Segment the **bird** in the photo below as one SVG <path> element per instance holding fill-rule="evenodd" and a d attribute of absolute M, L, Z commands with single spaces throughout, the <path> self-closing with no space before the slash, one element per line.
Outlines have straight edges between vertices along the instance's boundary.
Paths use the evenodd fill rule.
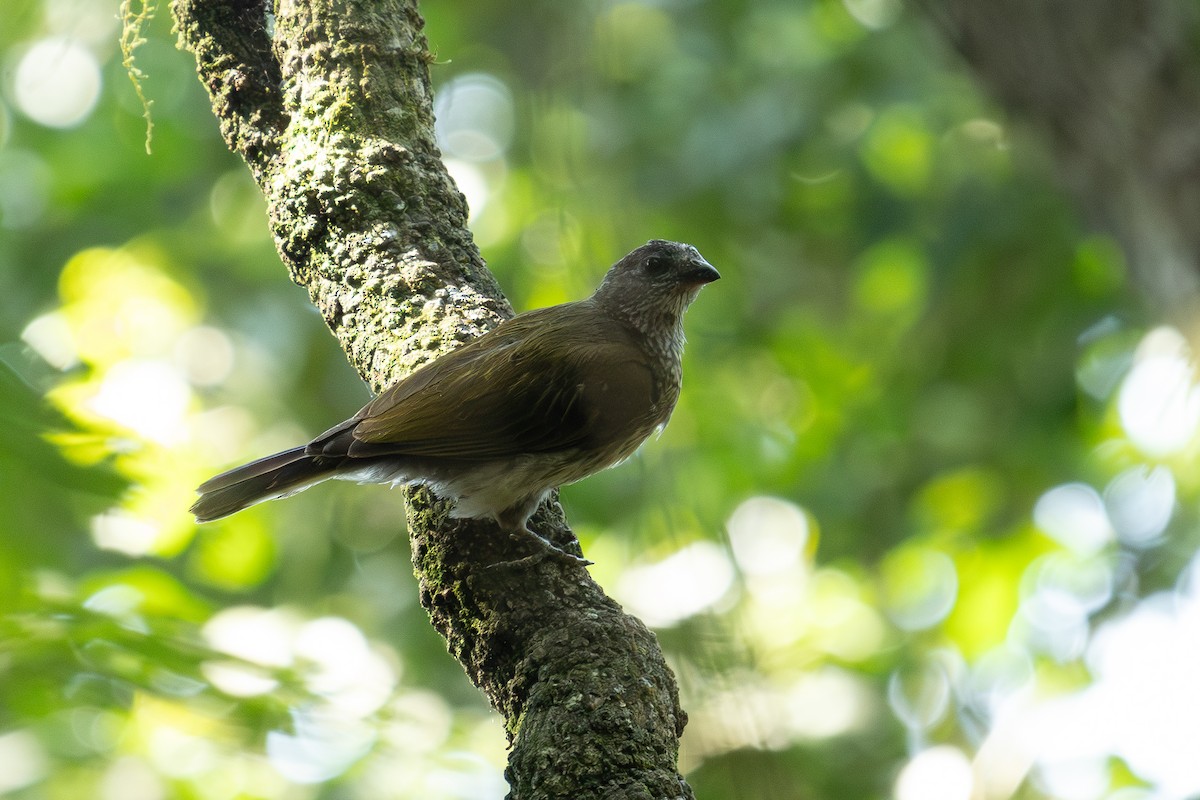
<path fill-rule="evenodd" d="M 529 535 L 558 552 L 557 547 L 529 528 L 528 520 L 554 488 L 573 483 L 628 459 L 655 432 L 666 426 L 682 390 L 683 315 L 705 285 L 721 278 L 717 270 L 691 245 L 656 238 L 626 254 L 611 267 L 594 293 L 585 299 L 521 313 L 395 382 L 352 416 L 304 444 L 223 472 L 200 485 L 191 512 L 199 523 L 220 519 L 263 501 L 287 497 L 328 479 L 429 486 L 437 496 L 453 502 L 452 518 L 489 518 L 513 536 Z"/>

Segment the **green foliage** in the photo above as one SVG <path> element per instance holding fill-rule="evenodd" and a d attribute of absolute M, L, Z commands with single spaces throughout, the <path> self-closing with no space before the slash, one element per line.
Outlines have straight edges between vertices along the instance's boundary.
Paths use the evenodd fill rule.
<path fill-rule="evenodd" d="M 630 463 L 562 492 L 599 582 L 660 631 L 691 717 L 681 762 L 702 798 L 907 797 L 899 786 L 928 762 L 952 777 L 969 756 L 998 787 L 988 797 L 1072 797 L 1062 752 L 1014 750 L 1013 715 L 1063 726 L 1066 716 L 1023 717 L 1038 698 L 1105 692 L 1098 640 L 1117 639 L 1166 595 L 1192 603 L 1186 569 L 1197 547 L 1196 401 L 1182 335 L 1140 318 L 1118 246 L 1082 225 L 1044 167 L 1045 154 L 981 96 L 928 30 L 893 2 L 523 4 L 498 1 L 426 6 L 447 158 L 472 205 L 475 236 L 518 310 L 587 294 L 614 258 L 653 236 L 692 241 L 724 275 L 691 309 L 684 394 L 669 429 Z M 39 92 L 11 83 L 0 116 L 0 422 L 0 764 L 0 790 L 16 797 L 501 797 L 504 736 L 419 610 L 397 495 L 379 487 L 325 486 L 197 530 L 186 513 L 196 483 L 226 466 L 299 442 L 356 409 L 368 394 L 277 260 L 255 186 L 222 144 L 188 55 L 175 50 L 165 13 L 119 30 L 114 7 L 25 1 L 6 11 L 0 49 L 17 66 L 42 41 L 83 59 Z M 1103 794 L 1167 774 L 1116 745 L 1077 756 Z M 96 105 L 78 116 L 38 99 L 89 96 Z M 143 153 L 145 93 L 153 104 L 154 154 Z"/>

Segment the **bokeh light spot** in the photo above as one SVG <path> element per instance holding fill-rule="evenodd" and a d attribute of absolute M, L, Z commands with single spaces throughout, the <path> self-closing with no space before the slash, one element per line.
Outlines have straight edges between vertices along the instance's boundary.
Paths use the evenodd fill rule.
<path fill-rule="evenodd" d="M 21 339 L 49 364 L 60 370 L 66 370 L 79 362 L 69 323 L 61 312 L 55 311 L 37 317 L 27 324 L 21 335 Z"/>
<path fill-rule="evenodd" d="M 933 140 L 925 122 L 916 109 L 904 105 L 888 109 L 879 115 L 864 141 L 862 157 L 869 171 L 882 183 L 898 194 L 906 196 L 918 193 L 927 186 L 932 172 Z"/>
<path fill-rule="evenodd" d="M 204 625 L 203 634 L 213 648 L 248 661 L 266 666 L 281 667 L 290 665 L 293 660 L 291 644 L 298 622 L 292 614 L 280 609 L 265 609 L 248 606 L 236 606 L 219 611 Z"/>
<path fill-rule="evenodd" d="M 376 739 L 373 728 L 357 720 L 344 718 L 325 709 L 300 707 L 291 710 L 293 732 L 272 731 L 267 734 L 266 749 L 271 765 L 282 775 L 295 783 L 310 784 L 325 781 L 342 773 L 367 752 Z"/>
<path fill-rule="evenodd" d="M 808 518 L 800 507 L 792 503 L 772 497 L 753 497 L 741 503 L 734 511 L 727 524 L 733 554 L 742 572 L 751 575 L 767 575 L 789 571 L 799 562 L 808 541 L 809 531 Z"/>
<path fill-rule="evenodd" d="M 446 158 L 443 163 L 455 184 L 467 200 L 469 216 L 472 220 L 486 209 L 490 195 L 490 188 L 482 170 L 475 164 L 467 160 L 451 158 Z"/>
<path fill-rule="evenodd" d="M 1093 398 L 1107 403 L 1128 372 L 1132 363 L 1135 342 L 1131 340 L 1132 332 L 1124 328 L 1121 322 L 1113 316 L 1106 316 L 1078 336 L 1078 341 L 1083 349 L 1076 362 L 1075 375 L 1079 387 Z"/>
<path fill-rule="evenodd" d="M 240 660 L 209 660 L 200 665 L 204 676 L 219 690 L 233 697 L 250 697 L 267 693 L 278 687 L 279 682 L 265 670 L 255 667 L 278 668 L 290 666 L 294 659 L 292 644 L 299 622 L 292 613 L 279 609 L 266 609 L 249 606 L 238 606 L 225 609 L 212 616 L 203 627 L 202 632 L 205 638 L 214 649 L 228 654 Z"/>
<path fill-rule="evenodd" d="M 134 756 L 126 756 L 116 760 L 105 770 L 97 788 L 101 800 L 165 800 L 168 796 L 163 780 L 151 765 L 142 759 Z"/>
<path fill-rule="evenodd" d="M 921 524 L 935 531 L 962 532 L 975 530 L 983 526 L 1003 503 L 1003 481 L 995 472 L 975 467 L 969 467 L 940 474 L 928 482 L 920 491 L 914 509 Z M 950 390 L 934 400 L 930 414 L 937 412 L 938 421 L 930 418 L 928 424 L 932 426 L 940 423 L 943 429 L 939 435 L 950 437 L 958 422 L 960 432 L 970 436 L 964 429 L 966 421 L 979 421 L 981 411 L 974 405 L 975 399 L 967 393 Z M 956 412 L 965 419 L 954 420 Z"/>
<path fill-rule="evenodd" d="M 1023 631 L 1027 645 L 1042 651 L 1061 662 L 1066 662 L 1080 657 L 1087 643 L 1090 631 L 1089 616 L 1104 607 L 1112 599 L 1114 579 L 1111 565 L 1104 556 L 1080 556 L 1074 553 L 1058 551 L 1040 557 L 1025 572 L 1021 583 L 1025 596 L 1020 605 L 1017 629 Z"/>
<path fill-rule="evenodd" d="M 173 444 L 183 441 L 187 435 L 186 416 L 192 397 L 191 391 L 183 377 L 173 365 L 159 361 L 130 360 L 118 363 L 107 372 L 97 393 L 89 404 L 92 411 L 136 432 L 147 439 L 164 444 Z"/>
<path fill-rule="evenodd" d="M 513 135 L 514 117 L 511 92 L 501 80 L 487 73 L 468 73 L 455 78 L 438 92 L 435 102 L 435 129 L 439 145 L 446 156 L 470 162 L 487 161 L 502 157 Z"/>
<path fill-rule="evenodd" d="M 951 693 L 951 683 L 945 666 L 934 656 L 896 669 L 889 678 L 887 690 L 888 702 L 894 714 L 907 728 L 917 731 L 928 729 L 941 720 L 948 710 Z"/>
<path fill-rule="evenodd" d="M 1200 389 L 1197 385 L 1195 368 L 1186 340 L 1175 328 L 1161 327 L 1148 333 L 1139 345 L 1134 358 L 1134 365 L 1122 384 L 1118 397 L 1117 408 L 1122 425 L 1130 440 L 1146 454 L 1158 457 L 1174 454 L 1192 442 L 1200 425 Z"/>
<path fill-rule="evenodd" d="M 28 49 L 18 63 L 13 80 L 13 93 L 17 106 L 29 117 L 40 124 L 56 128 L 69 128 L 79 124 L 90 114 L 99 97 L 102 81 L 98 62 L 93 54 L 84 46 L 71 38 L 56 36 L 38 41 Z"/>
<path fill-rule="evenodd" d="M 1092 487 L 1081 483 L 1070 483 L 1053 488 L 1042 495 L 1035 505 L 1033 513 L 1034 521 L 1038 528 L 1067 548 L 1081 555 L 1088 555 L 1097 552 L 1113 540 L 1114 534 L 1102 498 Z"/>
<path fill-rule="evenodd" d="M 895 624 L 906 630 L 921 630 L 940 622 L 952 609 L 957 595 L 958 585 L 957 571 L 953 562 L 945 553 L 923 545 L 909 544 L 892 551 L 885 557 L 881 570 L 884 609 Z"/>
<path fill-rule="evenodd" d="M 890 316 L 900 314 L 912 318 L 924 308 L 927 291 L 927 260 L 919 246 L 909 240 L 893 239 L 881 243 L 868 250 L 861 258 L 858 265 L 859 274 L 855 288 L 855 298 L 859 307 L 870 313 Z"/>
<path fill-rule="evenodd" d="M 134 356 L 145 358 L 169 356 L 180 335 L 193 326 L 198 315 L 195 298 L 184 287 L 168 276 L 159 261 L 166 257 L 153 250 L 90 248 L 79 252 L 68 260 L 59 277 L 59 291 L 64 304 L 63 313 L 71 324 L 71 332 L 82 360 L 93 365 L 106 366 Z"/>
<path fill-rule="evenodd" d="M 372 648 L 360 629 L 345 619 L 334 617 L 325 617 L 307 623 L 299 630 L 295 644 L 296 657 L 312 663 L 316 669 L 304 680 L 312 691 L 327 698 L 340 712 L 356 717 L 364 717 L 382 707 L 388 699 L 396 682 L 395 672 Z"/>
<path fill-rule="evenodd" d="M 279 681 L 262 670 L 235 661 L 217 660 L 209 660 L 200 665 L 202 675 L 218 690 L 232 697 L 253 697 L 269 693 L 279 687 Z"/>
<path fill-rule="evenodd" d="M 878 30 L 886 27 L 894 21 L 899 14 L 902 7 L 898 0 L 843 0 L 843 4 L 850 15 L 857 21 L 865 27 L 872 30 Z"/>
<path fill-rule="evenodd" d="M 1108 560 L 1100 557 L 1080 558 L 1068 553 L 1054 552 L 1041 557 L 1027 569 L 1026 576 L 1031 576 L 1037 587 L 1036 592 L 1045 593 L 1050 604 L 1060 607 L 1069 615 L 1092 613 L 1104 607 L 1113 596 L 1113 580 L 1112 568 Z"/>
<path fill-rule="evenodd" d="M 619 582 L 617 593 L 632 612 L 643 619 L 648 625 L 664 627 L 670 626 L 711 607 L 723 598 L 732 589 L 735 573 L 732 564 L 724 551 L 712 542 L 701 541 L 688 545 L 657 563 L 634 567 L 626 571 Z"/>
<path fill-rule="evenodd" d="M 197 326 L 186 331 L 180 336 L 173 350 L 174 361 L 183 371 L 189 382 L 196 386 L 214 386 L 220 384 L 226 380 L 233 368 L 235 355 L 234 348 L 229 336 L 219 329 L 208 326 Z"/>
<path fill-rule="evenodd" d="M 1088 652 L 1088 662 L 1096 677 L 1095 685 L 1084 691 L 1084 695 L 1107 719 L 1107 728 L 1112 739 L 1111 748 L 1139 776 L 1158 785 L 1167 797 L 1200 797 L 1200 761 L 1196 757 L 1196 743 L 1200 741 L 1200 719 L 1188 710 L 1200 709 L 1200 686 L 1195 677 L 1200 671 L 1200 598 L 1192 585 L 1173 596 L 1163 592 L 1144 601 L 1131 613 L 1101 625 Z"/>
<path fill-rule="evenodd" d="M 895 787 L 895 800 L 967 800 L 971 799 L 974 782 L 971 763 L 962 751 L 953 746 L 939 745 L 920 752 L 905 765 L 898 776 Z"/>
<path fill-rule="evenodd" d="M 1106 509 L 1118 536 L 1126 544 L 1144 546 L 1154 541 L 1164 532 L 1174 512 L 1176 496 L 1176 483 L 1172 471 L 1163 465 L 1152 468 L 1140 465 L 1125 470 L 1111 480 L 1105 490 L 1104 497 Z"/>
<path fill-rule="evenodd" d="M 29 731 L 17 730 L 0 734 L 0 763 L 4 768 L 0 770 L 0 795 L 13 792 L 41 780 L 48 770 L 48 760 L 45 752 L 37 738 Z"/>
<path fill-rule="evenodd" d="M 840 570 L 826 568 L 817 571 L 813 576 L 807 607 L 813 618 L 815 644 L 827 653 L 850 663 L 874 656 L 884 644 L 886 636 L 885 626 L 874 607 L 863 600 L 861 588 L 853 578 Z"/>
<path fill-rule="evenodd" d="M 851 673 L 836 668 L 827 668 L 815 673 L 805 675 L 798 679 L 788 691 L 786 701 L 788 725 L 793 739 L 810 740 L 827 738 L 842 735 L 859 728 L 867 722 L 870 716 L 871 697 L 861 681 Z"/>
<path fill-rule="evenodd" d="M 164 774 L 176 778 L 184 778 L 200 776 L 210 771 L 214 765 L 217 755 L 212 744 L 203 738 L 189 733 L 171 725 L 157 725 L 149 734 L 148 748 L 151 760 L 156 768 Z"/>
<path fill-rule="evenodd" d="M 151 521 L 134 515 L 124 510 L 115 509 L 92 518 L 91 533 L 94 542 L 100 548 L 119 552 L 135 557 L 146 555 L 153 550 L 162 533 L 161 526 Z"/>
<path fill-rule="evenodd" d="M 1051 762 L 1041 765 L 1035 774 L 1037 784 L 1054 800 L 1098 800 L 1103 797 L 1110 784 L 1109 768 L 1100 758 L 1086 758 Z"/>

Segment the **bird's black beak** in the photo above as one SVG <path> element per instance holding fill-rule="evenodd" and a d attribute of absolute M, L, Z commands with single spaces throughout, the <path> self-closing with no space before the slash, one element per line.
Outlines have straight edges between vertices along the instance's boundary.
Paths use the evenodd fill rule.
<path fill-rule="evenodd" d="M 683 277 L 684 281 L 690 284 L 699 285 L 703 285 L 716 281 L 721 277 L 718 271 L 710 264 L 702 258 L 700 258 L 692 261 L 692 268 L 685 273 Z"/>

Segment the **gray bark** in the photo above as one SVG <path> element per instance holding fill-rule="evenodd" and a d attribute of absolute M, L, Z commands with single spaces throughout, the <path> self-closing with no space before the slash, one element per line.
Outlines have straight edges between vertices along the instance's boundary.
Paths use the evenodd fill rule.
<path fill-rule="evenodd" d="M 415 0 L 278 0 L 274 10 L 255 0 L 175 0 L 172 6 L 183 46 L 193 52 L 228 147 L 245 159 L 267 200 L 271 228 L 291 278 L 306 289 L 357 370 L 376 391 L 512 313 L 466 229 L 466 204 L 444 169 L 434 140 L 427 48 Z M 426 491 L 411 492 L 408 520 L 422 603 L 469 675 L 504 716 L 512 745 L 508 771 L 512 798 L 692 798 L 692 792 L 676 771 L 678 740 L 685 722 L 675 682 L 653 634 L 606 596 L 582 569 L 549 559 L 508 564 L 530 553 L 527 543 L 512 541 L 489 522 L 452 520 Z M 567 547 L 574 538 L 557 505 L 535 517 L 534 526 Z"/>

